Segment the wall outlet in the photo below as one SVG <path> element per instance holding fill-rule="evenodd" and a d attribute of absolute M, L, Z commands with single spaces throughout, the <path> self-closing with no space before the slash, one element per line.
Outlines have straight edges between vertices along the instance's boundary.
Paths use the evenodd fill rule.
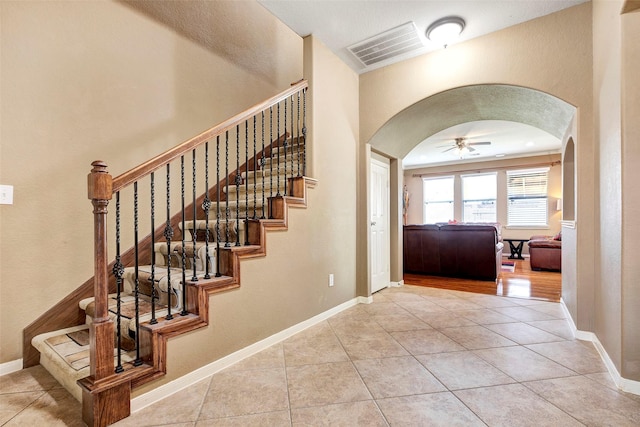
<path fill-rule="evenodd" d="M 329 285 L 330 287 L 334 286 L 334 274 L 329 274 Z"/>
<path fill-rule="evenodd" d="M 4 204 L 11 205 L 13 204 L 13 186 L 11 185 L 0 185 L 0 204 Z"/>

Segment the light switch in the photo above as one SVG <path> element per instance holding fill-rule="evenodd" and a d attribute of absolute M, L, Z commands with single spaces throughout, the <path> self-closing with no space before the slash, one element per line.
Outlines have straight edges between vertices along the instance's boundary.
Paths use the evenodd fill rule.
<path fill-rule="evenodd" d="M 0 204 L 4 204 L 11 205 L 13 204 L 13 186 L 11 185 L 0 185 Z"/>

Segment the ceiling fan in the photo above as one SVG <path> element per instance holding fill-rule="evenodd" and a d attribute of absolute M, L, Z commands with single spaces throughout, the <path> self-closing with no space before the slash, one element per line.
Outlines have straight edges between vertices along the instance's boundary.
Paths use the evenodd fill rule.
<path fill-rule="evenodd" d="M 492 143 L 488 141 L 478 142 L 468 142 L 466 137 L 459 137 L 454 139 L 454 145 L 451 147 L 443 151 L 443 153 L 448 152 L 452 150 L 457 150 L 457 151 L 461 158 L 464 154 L 473 152 L 476 150 L 472 146 L 489 145 Z"/>

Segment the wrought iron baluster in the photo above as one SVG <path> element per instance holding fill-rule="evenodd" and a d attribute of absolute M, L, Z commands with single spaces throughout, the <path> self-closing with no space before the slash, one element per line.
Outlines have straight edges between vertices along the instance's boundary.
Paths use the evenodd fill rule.
<path fill-rule="evenodd" d="M 302 130 L 303 140 L 303 164 L 302 168 L 303 176 L 306 176 L 306 135 L 307 131 L 306 124 L 306 94 L 307 88 L 303 89 L 303 126 Z"/>
<path fill-rule="evenodd" d="M 253 117 L 253 219 L 257 219 L 257 175 L 257 137 L 256 133 L 257 129 L 257 118 L 255 114 Z"/>
<path fill-rule="evenodd" d="M 262 181 L 262 214 L 261 219 L 265 219 L 265 169 L 266 162 L 265 159 L 265 115 L 263 110 L 261 113 L 261 127 L 262 125 L 261 134 L 261 159 L 260 161 Z"/>
<path fill-rule="evenodd" d="M 270 113 L 270 131 L 269 152 L 269 156 L 271 159 L 273 152 L 273 107 L 271 106 L 269 107 Z M 269 163 L 269 172 L 270 176 L 269 183 L 270 181 L 269 197 L 273 197 L 273 163 L 271 160 Z M 273 216 L 272 215 L 271 209 L 269 209 L 269 216 L 270 220 Z"/>
<path fill-rule="evenodd" d="M 220 219 L 221 215 L 220 210 L 221 205 L 220 200 L 220 193 L 221 189 L 220 182 L 220 156 L 219 149 L 220 139 L 219 134 L 216 138 L 216 199 L 217 203 L 216 214 L 216 270 L 215 277 L 221 277 L 220 268 L 220 240 L 221 236 L 220 231 Z"/>
<path fill-rule="evenodd" d="M 186 243 L 185 236 L 186 232 L 185 201 L 185 177 L 184 173 L 185 171 L 184 154 L 181 158 L 181 221 L 182 225 L 181 242 L 182 251 L 181 256 L 181 267 L 182 279 L 181 284 L 184 292 L 184 288 L 186 281 Z M 196 225 L 194 220 L 192 232 L 196 233 Z M 176 301 L 177 305 L 181 303 L 181 301 Z"/>
<path fill-rule="evenodd" d="M 301 168 L 300 170 L 301 163 L 300 158 L 301 154 L 300 145 L 300 92 L 297 92 L 297 109 L 296 132 L 296 137 L 297 145 L 296 149 L 297 153 L 298 169 L 298 177 L 301 176 Z"/>
<path fill-rule="evenodd" d="M 235 246 L 241 246 L 240 239 L 240 232 L 239 228 L 240 222 L 240 196 L 239 192 L 240 186 L 242 179 L 240 175 L 240 126 L 236 124 L 236 174 L 235 178 L 236 194 L 236 216 L 235 220 L 236 224 L 236 241 Z"/>
<path fill-rule="evenodd" d="M 116 257 L 112 272 L 116 279 L 116 296 L 117 300 L 116 305 L 116 334 L 117 356 L 117 360 L 115 369 L 115 373 L 120 373 L 124 371 L 122 364 L 121 351 L 122 345 L 121 322 L 121 289 L 123 281 L 124 268 L 121 261 L 120 246 L 120 193 L 119 190 L 116 194 Z"/>
<path fill-rule="evenodd" d="M 196 220 L 197 222 L 196 185 L 196 151 L 194 148 L 192 151 L 192 193 L 193 215 L 193 233 L 192 237 L 193 249 L 193 275 L 191 279 L 193 281 L 198 281 L 196 270 L 196 265 L 197 253 L 196 249 L 197 231 Z M 183 307 L 182 314 L 185 315 L 187 314 L 186 305 L 186 282 L 183 282 Z M 205 261 L 206 263 L 206 256 Z"/>
<path fill-rule="evenodd" d="M 245 241 L 244 245 L 249 245 L 248 236 L 248 230 L 249 206 L 248 194 L 249 188 L 248 177 L 249 179 L 249 162 L 248 155 L 249 149 L 248 120 L 245 120 L 245 178 L 244 182 L 245 186 L 245 216 L 244 220 L 245 226 Z M 240 175 L 240 171 L 238 169 L 238 175 Z M 238 218 L 238 227 L 240 221 Z"/>
<path fill-rule="evenodd" d="M 168 256 L 167 269 L 167 295 L 168 299 L 166 320 L 171 320 L 173 317 L 171 307 L 172 284 L 171 281 L 171 240 L 174 233 L 171 225 L 170 200 L 170 164 L 166 164 L 166 224 L 164 232 L 164 236 L 167 242 L 167 252 Z"/>
<path fill-rule="evenodd" d="M 138 184 L 137 180 L 134 184 L 134 245 L 135 267 L 135 288 L 134 292 L 135 314 L 135 335 L 136 357 L 133 363 L 134 366 L 139 366 L 142 364 L 142 360 L 140 356 L 140 346 L 139 325 L 140 321 L 139 310 L 139 253 L 138 230 Z"/>
<path fill-rule="evenodd" d="M 225 218 L 226 222 L 225 229 L 225 236 L 226 238 L 224 247 L 230 247 L 229 222 L 229 204 L 228 206 L 229 198 L 229 183 L 228 160 L 229 154 L 228 150 L 229 146 L 229 135 L 227 130 L 225 133 L 225 184 L 226 188 L 225 195 Z"/>
<path fill-rule="evenodd" d="M 292 94 L 290 98 L 291 104 L 291 129 L 290 136 L 291 157 L 290 155 L 291 161 L 291 178 L 295 177 L 294 176 L 294 140 L 294 107 L 293 96 Z M 293 195 L 293 189 L 291 185 L 290 186 L 290 195 Z"/>
<path fill-rule="evenodd" d="M 209 235 L 210 231 L 209 226 L 209 213 L 211 206 L 210 196 L 209 179 L 209 144 L 208 140 L 205 144 L 205 194 L 203 202 L 202 207 L 205 213 L 205 273 L 204 278 L 209 280 L 210 276 L 210 266 L 209 262 L 210 258 L 209 253 Z"/>
<path fill-rule="evenodd" d="M 276 196 L 280 196 L 280 164 L 279 160 L 280 156 L 280 145 L 279 141 L 280 133 L 280 102 L 278 102 L 277 107 L 276 127 L 277 131 L 276 151 L 277 173 L 277 191 Z M 271 157 L 272 164 L 274 160 L 273 154 Z"/>
<path fill-rule="evenodd" d="M 283 123 L 284 132 L 283 136 L 284 136 L 283 146 L 284 150 L 284 179 L 285 177 L 284 184 L 284 195 L 287 195 L 287 151 L 288 143 L 286 135 L 287 129 L 287 101 L 285 98 L 284 103 L 284 125 Z M 280 157 L 278 157 L 278 164 L 280 164 Z"/>
<path fill-rule="evenodd" d="M 155 243 L 155 193 L 154 172 L 151 172 L 150 177 L 151 219 L 151 275 L 149 280 L 151 285 L 151 317 L 150 324 L 157 324 L 155 309 L 156 290 L 155 285 L 155 266 L 156 262 Z"/>

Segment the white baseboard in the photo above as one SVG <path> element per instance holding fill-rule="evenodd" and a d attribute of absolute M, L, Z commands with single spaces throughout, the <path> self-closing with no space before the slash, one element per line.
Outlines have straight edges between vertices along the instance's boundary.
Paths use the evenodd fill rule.
<path fill-rule="evenodd" d="M 242 349 L 200 368 L 131 400 L 131 413 L 136 412 L 148 406 L 174 394 L 200 381 L 204 378 L 212 375 L 244 359 L 270 347 L 349 308 L 361 303 L 369 303 L 373 301 L 373 297 L 357 297 L 350 300 L 324 312 Z"/>
<path fill-rule="evenodd" d="M 605 365 L 609 374 L 617 387 L 622 391 L 638 395 L 640 395 L 640 382 L 623 378 L 618 371 L 615 365 L 611 359 L 595 333 L 587 331 L 582 331 L 578 330 L 563 300 L 561 298 L 561 304 L 569 322 L 575 337 L 580 340 L 592 342 L 594 345 Z"/>
<path fill-rule="evenodd" d="M 364 296 L 360 296 L 358 297 L 357 298 L 357 303 L 362 304 L 371 304 L 373 301 L 373 296 L 363 297 Z"/>
<path fill-rule="evenodd" d="M 23 366 L 23 358 L 15 360 L 8 362 L 7 362 L 0 364 L 0 376 L 1 376 L 14 372 L 21 370 Z"/>
<path fill-rule="evenodd" d="M 390 282 L 389 288 L 390 287 L 400 287 L 404 286 L 404 280 L 401 280 L 397 282 Z"/>

